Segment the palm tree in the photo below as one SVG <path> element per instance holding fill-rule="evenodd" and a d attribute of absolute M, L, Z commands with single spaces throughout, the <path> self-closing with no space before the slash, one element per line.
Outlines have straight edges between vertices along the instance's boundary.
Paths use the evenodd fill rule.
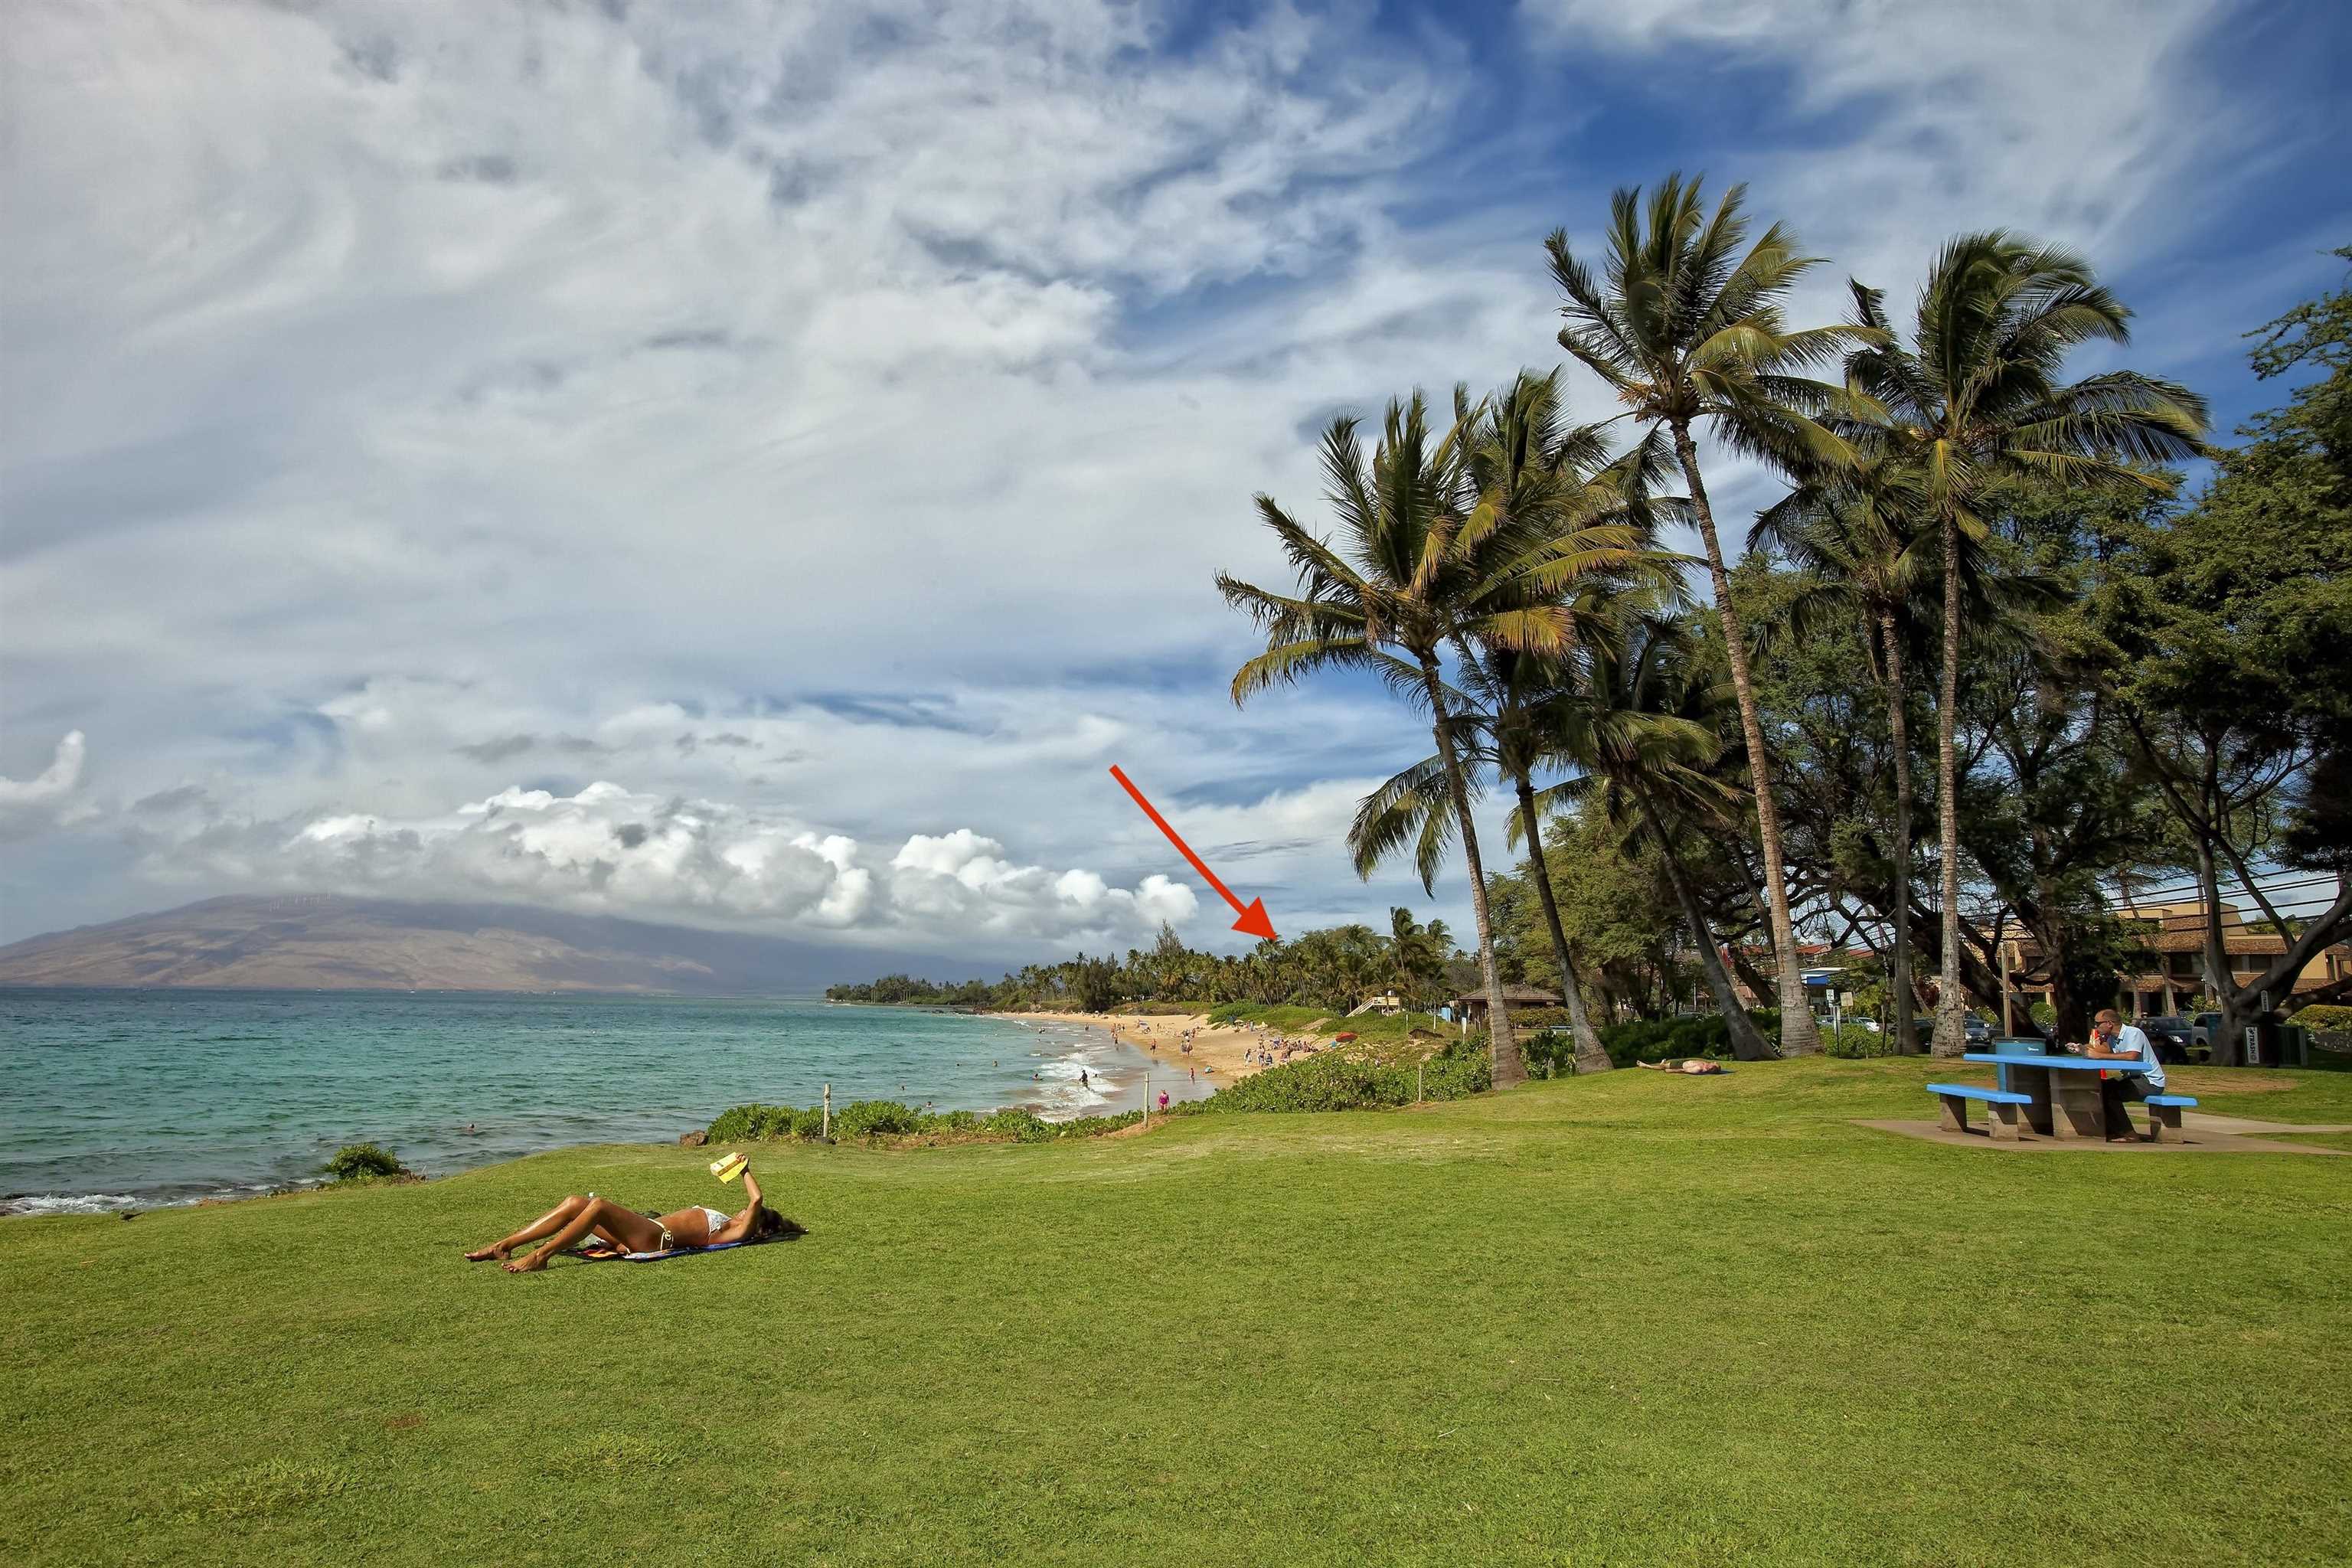
<path fill-rule="evenodd" d="M 1577 759 L 1580 774 L 1557 788 L 1555 797 L 1597 808 L 1630 839 L 1646 837 L 1658 847 L 1661 868 L 1689 927 L 1701 969 L 1727 1025 L 1730 1044 L 1740 1059 L 1762 1059 L 1775 1054 L 1738 999 L 1668 819 L 1723 825 L 1738 810 L 1740 796 L 1706 772 L 1723 752 L 1718 728 L 1726 693 L 1699 663 L 1699 643 L 1683 620 L 1629 606 L 1619 635 L 1592 645 L 1586 665 L 1585 701 L 1570 711 L 1571 721 L 1558 737 L 1564 753 Z"/>
<path fill-rule="evenodd" d="M 1442 977 L 1445 959 L 1452 950 L 1452 938 L 1442 918 L 1423 925 L 1406 907 L 1391 907 L 1391 932 L 1382 950 L 1390 982 L 1402 1002 L 1411 1007 L 1425 998 Z"/>
<path fill-rule="evenodd" d="M 1907 652 L 1920 627 L 1916 606 L 1933 569 L 1927 533 L 1921 526 L 1919 475 L 1890 460 L 1866 460 L 1821 484 L 1803 486 L 1760 516 L 1751 538 L 1778 543 L 1815 581 L 1790 606 L 1791 631 L 1799 636 L 1809 617 L 1829 610 L 1859 616 L 1874 676 L 1886 697 L 1894 778 L 1890 961 L 1895 1048 L 1906 1054 L 1916 1048 L 1909 923 L 1913 859 L 1913 793 L 1908 723 Z"/>
<path fill-rule="evenodd" d="M 1923 506 L 1936 523 L 1943 583 L 1937 746 L 1942 931 L 1935 1055 L 1958 1056 L 1966 1048 L 1959 950 L 1957 720 L 1965 568 L 1962 542 L 1985 536 L 1978 502 L 1990 488 L 2014 477 L 2074 483 L 2136 483 L 2168 493 L 2177 481 L 2151 466 L 2199 455 L 2208 423 L 2204 400 L 2177 384 L 2129 371 L 2105 372 L 2069 383 L 2060 380 L 2067 354 L 2086 341 L 2128 342 L 2128 312 L 2073 253 L 1995 229 L 1959 237 L 1945 246 L 1919 294 L 1912 345 L 1906 348 L 1888 331 L 1880 294 L 1856 286 L 1859 324 L 1881 339 L 1847 358 L 1849 386 L 1884 410 L 1886 440 L 1921 476 Z"/>
<path fill-rule="evenodd" d="M 1698 178 L 1685 184 L 1676 173 L 1659 184 L 1643 213 L 1639 188 L 1620 188 L 1612 196 L 1604 285 L 1573 253 L 1564 229 L 1545 241 L 1554 278 L 1566 298 L 1559 343 L 1615 390 L 1629 416 L 1670 433 L 1708 564 L 1717 611 L 1722 619 L 1754 791 L 1781 1008 L 1781 1046 L 1785 1055 L 1811 1054 L 1820 1048 L 1801 973 L 1768 753 L 1740 623 L 1700 468 L 1693 432 L 1702 423 L 1734 447 L 1789 467 L 1845 462 L 1851 456 L 1843 441 L 1813 416 L 1847 406 L 1843 390 L 1794 374 L 1872 336 L 1851 324 L 1792 331 L 1783 322 L 1781 303 L 1792 282 L 1820 259 L 1798 256 L 1793 237 L 1776 224 L 1745 250 L 1744 186 L 1734 185 L 1707 216 Z"/>
<path fill-rule="evenodd" d="M 1305 529 L 1266 494 L 1256 498 L 1262 519 L 1275 533 L 1297 576 L 1295 593 L 1277 594 L 1220 573 L 1217 584 L 1229 604 L 1249 614 L 1265 634 L 1265 651 L 1244 663 L 1232 683 L 1236 703 L 1270 686 L 1329 668 L 1369 669 L 1427 710 L 1468 872 L 1491 1029 L 1494 1083 L 1504 1088 L 1525 1079 L 1496 962 L 1485 878 L 1472 814 L 1469 782 L 1456 742 L 1457 720 L 1440 662 L 1449 649 L 1473 642 L 1544 653 L 1567 645 L 1570 615 L 1557 601 L 1559 584 L 1640 552 L 1642 542 L 1633 530 L 1599 525 L 1579 531 L 1583 555 L 1551 535 L 1549 517 L 1517 514 L 1481 495 L 1466 451 L 1483 415 L 1457 390 L 1455 422 L 1444 435 L 1433 435 L 1422 395 L 1389 405 L 1382 437 L 1367 461 L 1351 416 L 1336 419 L 1325 434 L 1322 455 L 1340 542 L 1336 546 Z"/>
<path fill-rule="evenodd" d="M 1578 1072 L 1606 1070 L 1612 1065 L 1587 1014 L 1583 974 L 1566 939 L 1544 852 L 1533 773 L 1553 761 L 1559 704 L 1574 700 L 1559 662 L 1504 649 L 1471 649 L 1462 662 L 1467 700 L 1461 712 L 1464 752 L 1473 763 L 1495 769 L 1512 787 L 1519 804 L 1508 822 L 1509 843 L 1528 840 L 1529 873 L 1559 966 Z M 1445 794 L 1442 759 L 1432 755 L 1400 771 L 1360 802 L 1347 841 L 1360 876 L 1369 878 L 1380 864 L 1411 845 L 1424 889 L 1430 891 L 1454 837 L 1454 818 Z M 1472 769 L 1473 797 L 1479 795 L 1480 771 Z"/>
<path fill-rule="evenodd" d="M 1607 624 L 1607 605 L 1637 580 L 1647 588 L 1664 586 L 1680 559 L 1650 549 L 1652 490 L 1664 468 L 1663 444 L 1653 438 L 1610 462 L 1601 437 L 1590 427 L 1562 429 L 1559 374 L 1527 372 L 1488 401 L 1466 460 L 1484 510 L 1545 525 L 1563 563 L 1573 563 L 1556 579 L 1571 640 Z M 1495 769 L 1512 785 L 1519 803 L 1509 826 L 1510 842 L 1528 841 L 1530 874 L 1559 963 L 1579 1071 L 1605 1071 L 1612 1064 L 1585 1011 L 1583 978 L 1565 936 L 1544 850 L 1532 777 L 1549 764 L 1554 705 L 1573 699 L 1562 656 L 1532 654 L 1506 646 L 1461 646 L 1457 651 L 1465 691 L 1461 718 L 1465 753 Z M 1412 842 L 1425 891 L 1431 889 L 1451 837 L 1441 760 L 1433 756 L 1399 773 L 1361 803 L 1349 841 L 1360 875 L 1368 878 L 1381 861 Z M 1617 544 L 1628 528 L 1643 546 L 1630 555 Z"/>

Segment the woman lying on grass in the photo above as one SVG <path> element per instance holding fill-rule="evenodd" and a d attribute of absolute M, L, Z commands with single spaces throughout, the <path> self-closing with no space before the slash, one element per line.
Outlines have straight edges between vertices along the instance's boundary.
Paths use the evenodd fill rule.
<path fill-rule="evenodd" d="M 733 1216 L 702 1205 L 655 1215 L 622 1206 L 607 1198 L 573 1194 L 523 1228 L 483 1248 L 464 1254 L 469 1262 L 498 1258 L 508 1272 L 520 1273 L 544 1268 L 552 1257 L 592 1233 L 626 1252 L 664 1252 L 765 1238 L 783 1233 L 792 1223 L 763 1205 L 761 1190 L 747 1165 L 743 1173 L 745 1206 Z M 544 1238 L 541 1247 L 520 1258 L 510 1258 L 515 1247 Z"/>
<path fill-rule="evenodd" d="M 1720 1063 L 1703 1058 L 1688 1058 L 1679 1061 L 1670 1058 L 1653 1063 L 1637 1061 L 1635 1065 L 1640 1068 L 1697 1076 L 1718 1074 L 1725 1070 Z"/>

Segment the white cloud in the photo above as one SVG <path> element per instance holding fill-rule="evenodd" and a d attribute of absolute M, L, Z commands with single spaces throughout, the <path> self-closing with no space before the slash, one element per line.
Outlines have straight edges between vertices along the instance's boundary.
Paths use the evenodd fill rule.
<path fill-rule="evenodd" d="M 81 778 L 87 750 L 84 732 L 75 729 L 58 740 L 48 765 L 36 776 L 23 781 L 0 774 L 0 837 L 31 831 L 45 820 L 77 821 L 88 811 L 87 805 L 71 800 Z"/>
<path fill-rule="evenodd" d="M 214 892 L 293 876 L 604 900 L 602 906 L 850 932 L 1128 931 L 1201 912 L 1180 861 L 1104 775 L 1124 764 L 1240 891 L 1287 930 L 1422 897 L 1403 876 L 1357 884 L 1337 837 L 1367 780 L 1423 753 L 1426 732 L 1380 696 L 1328 689 L 1271 694 L 1236 713 L 1222 691 L 1249 637 L 1209 587 L 1214 569 L 1280 579 L 1247 497 L 1262 488 L 1319 517 L 1310 428 L 1335 410 L 1557 359 L 1536 239 L 1556 221 L 1590 232 L 1610 185 L 1655 169 L 1581 170 L 1491 124 L 1491 86 L 1434 25 L 1400 39 L 1355 6 L 1179 25 L 1149 0 L 870 0 L 835 5 L 487 6 L 464 0 L 21 1 L 0 37 L 10 95 L 0 203 L 10 216 L 0 383 L 0 729 L 47 737 L 69 717 L 102 746 L 104 785 L 26 820 L 43 847 L 0 875 L 8 935 L 152 902 L 137 881 L 90 893 L 126 862 Z M 1779 3 L 1608 7 L 1565 0 L 1528 12 L 1550 43 L 1654 61 L 1712 50 L 1784 71 L 1806 131 L 1844 115 L 1835 144 L 1736 149 L 1766 206 L 1849 267 L 1900 290 L 1949 228 L 2002 220 L 2104 247 L 2158 227 L 2183 171 L 2219 167 L 2237 124 L 2186 73 L 2190 6 L 2018 8 L 1999 28 L 1909 7 Z M 602 840 L 625 809 L 649 837 L 616 859 Z"/>
<path fill-rule="evenodd" d="M 1801 238 L 1837 258 L 1836 277 L 1850 271 L 1904 295 L 1944 237 L 1968 228 L 2008 225 L 2112 258 L 2144 227 L 2181 222 L 2184 175 L 2215 176 L 2259 123 L 2255 116 L 2204 84 L 2192 48 L 2231 6 L 2210 0 L 1979 0 L 1968 5 L 1918 5 L 1901 0 L 1656 0 L 1633 6 L 1604 0 L 1526 0 L 1521 9 L 1538 37 L 1556 47 L 1589 46 L 1670 59 L 1676 75 L 1699 85 L 1727 59 L 1787 73 L 1793 145 L 1741 148 L 1729 174 L 1769 190 L 1775 215 L 1798 216 Z"/>
<path fill-rule="evenodd" d="M 1198 906 L 1192 892 L 1154 873 L 1129 889 L 1111 886 L 1098 872 L 1013 863 L 999 842 L 962 827 L 943 836 L 913 835 L 893 854 L 869 853 L 846 835 L 823 834 L 717 802 L 638 791 L 602 780 L 569 795 L 513 786 L 436 816 L 402 817 L 352 811 L 282 820 L 226 813 L 206 797 L 163 802 L 135 829 L 149 876 L 159 881 L 223 880 L 237 886 L 297 887 L 417 898 L 466 897 L 855 940 L 955 943 L 998 952 L 1018 944 L 1124 943 L 1144 939 L 1163 921 L 1188 922 Z"/>

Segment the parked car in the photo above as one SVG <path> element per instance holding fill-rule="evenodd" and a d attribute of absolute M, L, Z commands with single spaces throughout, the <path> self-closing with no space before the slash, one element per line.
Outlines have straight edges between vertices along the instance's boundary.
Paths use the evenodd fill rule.
<path fill-rule="evenodd" d="M 1980 1018 L 1971 1015 L 1964 1019 L 1964 1037 L 1970 1047 L 1981 1047 L 1990 1044 L 1992 1038 L 1991 1026 Z M 1924 1047 L 1932 1040 L 1935 1025 L 1935 1014 L 1930 1010 L 1914 1014 L 1914 1027 L 1919 1043 Z"/>
<path fill-rule="evenodd" d="M 2137 1026 L 2148 1037 L 2159 1061 L 2168 1064 L 2184 1064 L 2189 1061 L 2191 1047 L 2201 1043 L 2199 1032 L 2190 1021 L 2178 1016 L 2155 1016 L 2137 1019 Z"/>

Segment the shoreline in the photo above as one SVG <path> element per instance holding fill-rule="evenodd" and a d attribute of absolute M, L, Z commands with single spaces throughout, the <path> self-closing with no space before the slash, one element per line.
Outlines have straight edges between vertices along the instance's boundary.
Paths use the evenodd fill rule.
<path fill-rule="evenodd" d="M 977 1016 L 1025 1027 L 1036 1042 L 1035 1057 L 1046 1062 L 1050 1078 L 1038 1087 L 1060 1087 L 1061 1095 L 1034 1095 L 1013 1102 L 1052 1121 L 1118 1114 L 1144 1107 L 1147 1095 L 1156 1103 L 1159 1093 L 1167 1092 L 1171 1103 L 1205 1099 L 1222 1084 L 1234 1080 L 1203 1061 L 1183 1058 L 1171 1040 L 1162 1042 L 1162 1053 L 1154 1053 L 1146 1043 L 1122 1035 L 1115 1039 L 1102 1021 L 1066 1014 L 988 1014 Z M 1082 1084 L 1075 1077 L 1080 1069 L 1087 1076 Z"/>
<path fill-rule="evenodd" d="M 1125 1036 L 1115 1041 L 1099 1020 L 1063 1015 L 1001 1015 L 925 1008 L 945 1016 L 1023 1024 L 1034 1076 L 1025 1084 L 1013 1078 L 1018 1058 L 1005 1054 L 1006 1079 L 963 1105 L 915 1093 L 878 1092 L 859 1098 L 895 1100 L 936 1113 L 1025 1109 L 1052 1122 L 1119 1114 L 1142 1108 L 1146 1096 L 1166 1090 L 1173 1102 L 1205 1098 L 1229 1078 L 1222 1068 L 1189 1083 L 1181 1073 L 1168 1075 L 1169 1061 L 1182 1059 L 1164 1048 L 1160 1057 Z M 289 1172 L 276 1179 L 233 1176 L 171 1182 L 137 1190 L 97 1184 L 89 1188 L 48 1187 L 0 1194 L 0 1219 L 117 1215 L 234 1202 L 314 1190 L 331 1184 Z M 675 1130 L 649 1138 L 647 1127 L 616 1128 L 604 1137 L 587 1125 L 570 1136 L 485 1137 L 475 1158 L 418 1157 L 418 1169 L 434 1180 L 543 1153 L 607 1143 L 659 1148 L 729 1108 L 720 1104 L 697 1122 L 682 1117 Z M 833 1004 L 844 1007 L 881 1006 L 914 1011 L 911 1005 Z M 370 1134 L 356 1131 L 346 1142 L 366 1141 Z M 836 1096 L 836 1110 L 851 1100 Z"/>
<path fill-rule="evenodd" d="M 1267 1039 L 1246 1026 L 1211 1026 L 1206 1014 L 1147 1015 L 1069 1012 L 992 1012 L 983 1016 L 1015 1022 L 1042 1020 L 1067 1026 L 1082 1026 L 1134 1047 L 1162 1068 L 1201 1070 L 1203 1084 L 1214 1078 L 1213 1087 L 1234 1082 L 1265 1069 L 1267 1063 L 1251 1058 Z M 1309 1040 L 1321 1048 L 1330 1046 L 1329 1037 L 1309 1031 L 1286 1037 Z M 1188 1027 L 1195 1032 L 1190 1053 L 1182 1049 L 1182 1035 Z"/>

